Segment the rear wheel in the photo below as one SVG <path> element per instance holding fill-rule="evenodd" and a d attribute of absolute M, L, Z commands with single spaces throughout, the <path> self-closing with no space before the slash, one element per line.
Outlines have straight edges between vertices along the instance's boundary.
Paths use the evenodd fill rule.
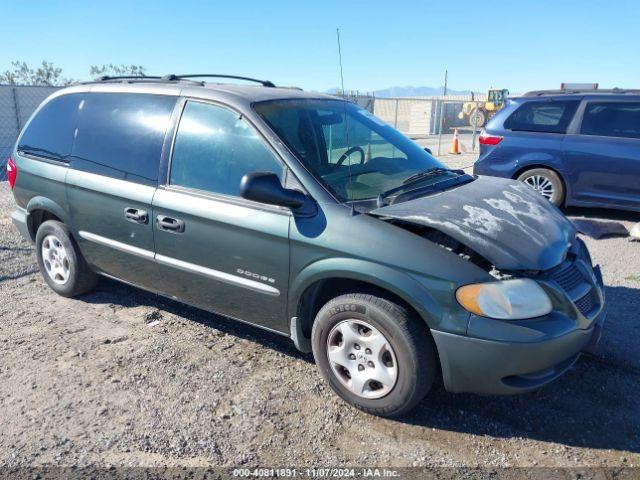
<path fill-rule="evenodd" d="M 424 397 L 431 387 L 437 370 L 437 363 L 434 344 L 423 322 L 415 318 L 404 308 L 383 298 L 365 294 L 346 294 L 329 301 L 318 313 L 312 330 L 312 343 L 314 356 L 323 377 L 340 397 L 357 408 L 372 414 L 389 417 L 403 414 L 415 406 Z"/>
<path fill-rule="evenodd" d="M 563 204 L 565 195 L 563 183 L 557 173 L 551 170 L 543 168 L 535 168 L 526 171 L 521 174 L 518 179 L 532 188 L 550 201 L 550 202 L 559 207 Z"/>
<path fill-rule="evenodd" d="M 90 269 L 65 225 L 58 221 L 50 220 L 41 224 L 36 235 L 36 250 L 38 263 L 42 274 L 45 280 L 54 291 L 62 296 L 69 297 L 77 296 L 94 288 L 97 282 L 97 275 Z"/>

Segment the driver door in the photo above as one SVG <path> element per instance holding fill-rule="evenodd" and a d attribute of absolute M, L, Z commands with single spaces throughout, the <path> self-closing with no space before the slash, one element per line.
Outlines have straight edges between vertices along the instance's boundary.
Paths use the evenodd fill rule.
<path fill-rule="evenodd" d="M 161 289 L 165 293 L 192 304 L 238 319 L 248 321 L 278 332 L 289 332 L 286 317 L 286 304 L 289 276 L 289 225 L 291 214 L 286 208 L 255 203 L 241 198 L 239 192 L 240 180 L 245 174 L 257 171 L 272 171 L 282 180 L 284 168 L 276 155 L 249 122 L 235 111 L 219 105 L 200 101 L 187 101 L 177 129 L 167 184 L 159 188 L 153 200 L 154 232 Z"/>

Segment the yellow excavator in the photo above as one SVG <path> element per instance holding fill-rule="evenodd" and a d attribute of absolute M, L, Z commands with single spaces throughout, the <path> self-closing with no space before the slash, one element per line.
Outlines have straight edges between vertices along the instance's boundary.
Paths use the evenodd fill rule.
<path fill-rule="evenodd" d="M 480 128 L 484 126 L 490 118 L 492 118 L 504 105 L 509 93 L 508 89 L 489 89 L 487 93 L 487 99 L 485 102 L 479 101 L 475 101 L 473 92 L 471 93 L 472 101 L 464 103 L 460 112 L 457 117 L 462 120 L 467 119 L 470 126 Z"/>

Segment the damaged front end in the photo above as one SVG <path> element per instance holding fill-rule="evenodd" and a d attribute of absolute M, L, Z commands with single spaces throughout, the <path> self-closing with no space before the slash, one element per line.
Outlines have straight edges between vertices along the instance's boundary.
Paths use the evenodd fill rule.
<path fill-rule="evenodd" d="M 489 273 L 497 279 L 505 279 L 510 277 L 500 271 L 485 257 L 464 243 L 459 241 L 447 234 L 434 228 L 401 220 L 391 219 L 387 219 L 388 222 L 398 227 L 415 234 L 449 251 L 463 259 L 470 262 Z"/>
<path fill-rule="evenodd" d="M 575 313 L 588 319 L 594 318 L 603 304 L 602 281 L 598 268 L 594 270 L 586 247 L 577 237 L 573 225 L 548 201 L 519 182 L 494 178 L 480 177 L 474 181 L 458 188 L 373 210 L 369 213 L 404 230 L 412 232 L 486 271 L 497 281 L 528 279 L 547 287 L 571 302 L 575 309 Z"/>
<path fill-rule="evenodd" d="M 480 177 L 474 181 L 453 189 L 372 210 L 368 213 L 388 221 L 398 222 L 398 226 L 423 229 L 420 233 L 429 237 L 436 237 L 436 243 L 449 247 L 465 248 L 478 254 L 500 270 L 520 270 L 545 271 L 562 263 L 576 235 L 576 230 L 558 209 L 522 183 L 498 178 Z"/>
<path fill-rule="evenodd" d="M 503 281 L 524 278 L 551 284 L 560 289 L 571 302 L 579 313 L 588 319 L 594 318 L 605 301 L 602 291 L 603 283 L 599 267 L 593 267 L 588 251 L 582 240 L 576 238 L 567 251 L 563 261 L 555 267 L 545 270 L 517 269 L 500 269 L 485 257 L 467 245 L 436 229 L 396 220 L 389 220 L 392 224 L 411 232 L 445 249 L 484 270 L 498 281 Z"/>
<path fill-rule="evenodd" d="M 520 183 L 501 179 L 481 177 L 457 188 L 376 209 L 368 213 L 419 236 L 489 273 L 485 281 L 476 279 L 459 282 L 454 290 L 457 306 L 468 313 L 468 326 L 463 334 L 431 327 L 431 332 L 439 354 L 445 388 L 451 392 L 468 392 L 490 394 L 514 394 L 534 390 L 554 380 L 568 370 L 582 352 L 594 352 L 607 314 L 600 268 L 594 268 L 586 246 L 577 236 L 572 224 L 544 198 Z"/>

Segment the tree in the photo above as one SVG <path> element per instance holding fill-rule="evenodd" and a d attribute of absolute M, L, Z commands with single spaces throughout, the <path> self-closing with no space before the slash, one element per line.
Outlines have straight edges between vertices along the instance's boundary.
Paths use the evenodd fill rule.
<path fill-rule="evenodd" d="M 146 72 L 146 68 L 140 65 L 125 65 L 123 64 L 119 65 L 109 64 L 100 66 L 92 65 L 90 68 L 90 76 L 93 78 L 104 76 L 144 76 Z"/>
<path fill-rule="evenodd" d="M 55 67 L 53 63 L 43 60 L 40 67 L 32 69 L 23 61 L 12 61 L 13 70 L 7 70 L 0 74 L 0 83 L 15 85 L 34 85 L 57 86 L 62 86 L 70 84 L 73 80 L 62 77 L 62 69 Z"/>
<path fill-rule="evenodd" d="M 35 69 L 30 68 L 26 62 L 16 60 L 11 63 L 12 69 L 0 73 L 0 84 L 19 85 L 65 86 L 74 82 L 74 80 L 63 77 L 62 69 L 54 66 L 53 62 L 42 61 L 41 66 Z M 120 65 L 108 64 L 103 66 L 92 65 L 90 68 L 90 76 L 94 78 L 102 76 L 144 76 L 146 72 L 146 68 L 140 65 Z"/>

